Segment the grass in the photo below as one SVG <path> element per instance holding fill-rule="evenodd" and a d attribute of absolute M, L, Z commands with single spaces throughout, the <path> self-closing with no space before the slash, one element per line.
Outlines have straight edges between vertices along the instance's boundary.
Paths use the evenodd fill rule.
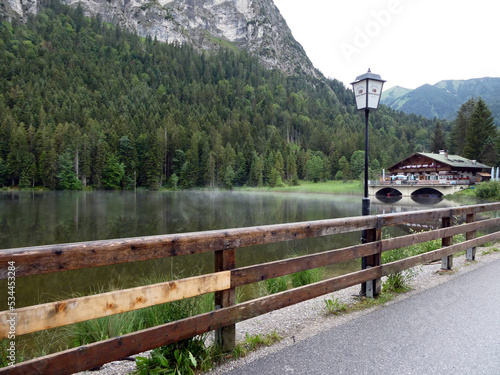
<path fill-rule="evenodd" d="M 346 314 L 370 308 L 376 306 L 382 305 L 394 299 L 398 294 L 406 292 L 408 290 L 401 290 L 399 291 L 384 291 L 375 298 L 361 297 L 354 303 L 350 304 L 341 303 L 338 299 L 333 296 L 329 298 L 325 299 L 326 308 L 328 314 L 338 315 L 346 313 Z"/>
<path fill-rule="evenodd" d="M 494 253 L 500 251 L 498 248 L 491 248 L 487 250 L 481 252 L 481 255 L 489 255 Z"/>
<path fill-rule="evenodd" d="M 361 195 L 363 191 L 362 183 L 358 180 L 349 181 L 345 182 L 341 181 L 328 181 L 315 183 L 311 181 L 305 181 L 301 180 L 299 185 L 295 186 L 289 186 L 270 188 L 272 187 L 248 187 L 234 188 L 234 190 L 241 191 L 283 192 L 306 193 L 314 193 L 348 195 Z"/>
<path fill-rule="evenodd" d="M 281 341 L 282 337 L 275 331 L 271 332 L 271 333 L 264 335 L 261 334 L 253 335 L 246 334 L 244 343 L 239 343 L 233 351 L 231 357 L 235 359 L 245 357 L 250 352 L 255 350 L 260 347 L 267 346 L 271 346 L 277 342 Z"/>
<path fill-rule="evenodd" d="M 319 268 L 311 269 L 302 271 L 289 275 L 282 276 L 262 281 L 257 284 L 260 296 L 265 296 L 285 291 L 289 289 L 289 287 L 295 288 L 317 282 L 323 280 L 325 272 L 324 266 Z"/>
<path fill-rule="evenodd" d="M 373 298 L 361 297 L 358 302 L 354 304 L 347 309 L 347 312 L 358 311 L 376 306 L 382 305 L 394 299 L 400 292 L 382 292 L 377 298 Z"/>
<path fill-rule="evenodd" d="M 450 200 L 459 200 L 468 198 L 472 198 L 476 199 L 475 189 L 471 189 L 470 188 L 466 189 L 460 190 L 452 194 L 443 196 L 443 199 Z"/>

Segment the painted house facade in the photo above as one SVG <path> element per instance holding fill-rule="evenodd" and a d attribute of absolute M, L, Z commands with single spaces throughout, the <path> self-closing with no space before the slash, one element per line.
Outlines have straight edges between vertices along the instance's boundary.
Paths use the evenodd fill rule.
<path fill-rule="evenodd" d="M 388 169 L 388 173 L 385 177 L 385 181 L 396 181 L 407 182 L 422 184 L 460 184 L 467 185 L 476 183 L 490 178 L 490 173 L 491 167 L 473 160 L 468 159 L 457 155 L 450 155 L 445 151 L 440 151 L 440 154 L 430 153 L 416 153 L 395 164 Z"/>

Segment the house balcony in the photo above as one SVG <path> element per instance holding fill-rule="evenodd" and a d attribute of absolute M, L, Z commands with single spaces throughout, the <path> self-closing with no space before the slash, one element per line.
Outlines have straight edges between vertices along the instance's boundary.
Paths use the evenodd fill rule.
<path fill-rule="evenodd" d="M 395 186 L 399 185 L 416 186 L 431 186 L 454 185 L 467 185 L 465 186 L 473 185 L 476 183 L 474 180 L 468 179 L 451 179 L 429 180 L 404 180 L 398 179 L 382 181 L 382 179 L 378 180 L 369 180 L 369 186 Z"/>

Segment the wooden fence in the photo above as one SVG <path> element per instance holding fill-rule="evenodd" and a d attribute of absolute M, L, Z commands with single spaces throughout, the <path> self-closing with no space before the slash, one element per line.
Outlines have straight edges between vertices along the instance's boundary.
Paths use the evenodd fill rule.
<path fill-rule="evenodd" d="M 16 336 L 20 335 L 204 294 L 214 292 L 216 307 L 214 311 L 38 358 L 0 369 L 0 374 L 66 374 L 88 369 L 142 352 L 217 329 L 223 348 L 230 349 L 235 345 L 235 324 L 249 318 L 358 284 L 363 284 L 368 295 L 375 296 L 379 293 L 381 277 L 441 258 L 443 268 L 452 268 L 452 254 L 467 250 L 467 259 L 474 260 L 476 246 L 500 239 L 499 231 L 476 238 L 476 231 L 500 227 L 500 217 L 484 218 L 486 212 L 500 210 L 500 203 L 494 203 L 461 207 L 372 216 L 346 218 L 223 230 L 111 240 L 0 250 L 0 279 L 9 279 L 9 265 L 15 264 L 15 277 L 27 277 L 33 275 L 208 252 L 213 252 L 215 257 L 215 273 L 135 288 L 76 298 L 0 312 L 0 339 L 8 338 L 9 328 L 8 320 L 14 315 L 16 320 Z M 236 264 L 236 249 L 251 246 L 366 230 L 368 243 L 299 257 L 239 268 Z M 368 268 L 239 304 L 235 303 L 235 288 L 273 278 L 351 260 L 364 257 Z M 382 265 L 381 252 L 442 238 L 442 247 L 438 250 Z M 381 239 L 382 228 L 407 223 L 416 224 L 437 221 L 443 223 L 439 229 L 387 239 Z M 466 233 L 466 241 L 453 245 L 453 236 Z"/>

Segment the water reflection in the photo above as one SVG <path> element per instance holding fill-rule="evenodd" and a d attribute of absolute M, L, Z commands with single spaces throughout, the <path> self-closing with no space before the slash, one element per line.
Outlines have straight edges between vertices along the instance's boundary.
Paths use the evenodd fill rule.
<path fill-rule="evenodd" d="M 361 198 L 356 196 L 334 196 L 330 195 L 197 191 L 173 192 L 0 192 L 0 248 L 11 248 L 50 244 L 210 230 L 357 216 L 361 214 Z M 78 293 L 88 293 L 102 288 L 134 286 L 152 274 L 166 275 L 170 278 L 211 272 L 214 268 L 212 254 L 202 254 L 194 256 L 187 256 L 51 274 L 17 279 L 17 307 L 58 299 Z M 342 235 L 331 236 L 239 249 L 237 253 L 237 266 L 244 266 L 343 247 L 359 243 L 361 233 L 355 232 Z M 372 199 L 372 214 L 428 209 L 428 205 L 403 198 L 396 202 L 387 202 Z M 354 261 L 349 264 L 327 269 L 330 275 L 345 272 L 345 268 L 357 268 L 360 262 Z M 439 205 L 454 205 L 443 200 Z"/>
<path fill-rule="evenodd" d="M 431 197 L 418 197 L 398 196 L 390 197 L 378 196 L 372 199 L 372 213 L 384 214 L 404 212 L 440 208 L 451 207 L 459 205 L 457 202 L 441 199 L 443 198 Z"/>

